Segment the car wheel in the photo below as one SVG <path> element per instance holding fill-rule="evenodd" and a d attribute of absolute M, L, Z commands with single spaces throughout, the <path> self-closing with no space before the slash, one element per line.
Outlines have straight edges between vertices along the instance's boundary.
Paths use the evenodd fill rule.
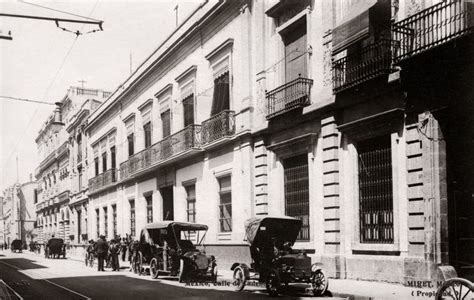
<path fill-rule="evenodd" d="M 268 275 L 266 282 L 266 288 L 269 295 L 273 297 L 278 296 L 280 289 L 280 277 L 278 273 L 274 270 L 271 270 Z"/>
<path fill-rule="evenodd" d="M 153 258 L 150 263 L 150 275 L 152 279 L 157 279 L 159 275 L 158 264 L 158 262 L 156 258 Z"/>
<path fill-rule="evenodd" d="M 244 271 L 241 267 L 237 267 L 234 271 L 233 276 L 233 284 L 235 288 L 236 291 L 242 291 L 244 288 L 246 283 L 246 279 Z"/>
<path fill-rule="evenodd" d="M 311 285 L 314 296 L 320 296 L 324 294 L 327 290 L 328 286 L 328 279 L 322 270 L 318 269 L 312 274 L 311 279 Z"/>
<path fill-rule="evenodd" d="M 474 292 L 474 285 L 470 281 L 463 278 L 452 278 L 447 280 L 438 288 L 435 299 L 437 300 L 448 299 L 472 299 L 470 298 L 465 298 L 469 294 Z"/>
<path fill-rule="evenodd" d="M 180 259 L 179 271 L 178 278 L 179 282 L 181 283 L 185 281 L 186 277 L 185 264 L 183 259 Z"/>

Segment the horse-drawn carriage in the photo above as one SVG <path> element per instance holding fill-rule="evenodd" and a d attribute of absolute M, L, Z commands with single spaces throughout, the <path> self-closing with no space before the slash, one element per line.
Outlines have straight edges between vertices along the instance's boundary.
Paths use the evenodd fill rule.
<path fill-rule="evenodd" d="M 231 268 L 233 272 L 234 284 L 237 290 L 243 290 L 247 281 L 252 280 L 258 281 L 265 284 L 268 292 L 271 296 L 275 296 L 279 294 L 283 285 L 287 285 L 291 283 L 307 283 L 311 285 L 311 290 L 314 295 L 321 295 L 326 292 L 328 285 L 328 280 L 324 273 L 318 264 L 312 264 L 311 258 L 307 256 L 305 252 L 297 252 L 292 249 L 302 225 L 301 220 L 288 217 L 265 217 L 263 218 L 252 218 L 246 221 L 245 227 L 247 243 L 249 243 L 252 262 L 249 266 L 244 263 L 234 263 Z"/>
<path fill-rule="evenodd" d="M 23 242 L 21 240 L 17 239 L 16 239 L 12 241 L 11 246 L 11 251 L 13 252 L 17 252 L 22 253 L 23 247 Z"/>
<path fill-rule="evenodd" d="M 66 244 L 65 244 L 63 239 L 59 238 L 51 238 L 47 243 L 45 249 L 45 257 L 48 258 L 61 258 L 59 257 L 65 258 L 66 256 Z"/>
<path fill-rule="evenodd" d="M 191 277 L 203 276 L 207 276 L 214 280 L 217 278 L 217 264 L 214 256 L 209 256 L 204 251 L 197 249 L 192 239 L 200 246 L 208 229 L 207 225 L 191 223 L 168 221 L 161 222 L 153 223 L 147 225 L 142 229 L 137 247 L 137 253 L 132 260 L 133 268 L 135 272 L 142 274 L 147 266 L 149 268 L 151 277 L 155 279 L 161 276 L 176 276 L 181 283 Z"/>

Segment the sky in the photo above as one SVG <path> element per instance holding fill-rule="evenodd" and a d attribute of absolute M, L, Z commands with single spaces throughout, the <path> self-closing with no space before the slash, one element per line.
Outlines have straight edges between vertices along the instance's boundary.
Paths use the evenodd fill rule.
<path fill-rule="evenodd" d="M 81 35 L 77 39 L 75 34 L 59 29 L 53 21 L 49 21 L 4 17 L 0 17 L 0 32 L 4 35 L 11 31 L 12 41 L 0 39 L 0 96 L 14 97 L 54 103 L 62 99 L 70 86 L 80 86 L 83 79 L 85 88 L 98 88 L 113 92 L 130 74 L 130 60 L 133 71 L 153 52 L 176 27 L 176 13 L 174 9 L 178 4 L 178 23 L 184 20 L 203 0 L 111 1 L 107 0 L 59 1 L 21 1 L 12 1 L 0 0 L 0 13 L 79 19 L 82 18 L 38 7 L 34 4 L 104 21 L 102 31 Z M 20 183 L 26 182 L 39 164 L 35 139 L 43 123 L 54 109 L 53 105 L 40 104 L 0 98 L 0 191 L 17 181 L 17 169 Z M 69 30 L 85 32 L 97 29 L 97 26 L 71 23 L 59 23 Z"/>

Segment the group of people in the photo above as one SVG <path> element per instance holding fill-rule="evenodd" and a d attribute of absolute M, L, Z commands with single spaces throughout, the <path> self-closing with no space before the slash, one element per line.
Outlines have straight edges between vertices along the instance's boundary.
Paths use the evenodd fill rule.
<path fill-rule="evenodd" d="M 98 261 L 98 271 L 105 271 L 103 267 L 110 267 L 114 271 L 120 271 L 119 256 L 121 256 L 123 262 L 127 259 L 127 252 L 128 254 L 128 261 L 132 260 L 133 253 L 135 252 L 133 246 L 137 244 L 135 240 L 135 242 L 128 236 L 125 238 L 120 238 L 120 237 L 107 241 L 104 235 L 101 235 L 97 241 L 90 240 L 88 245 L 87 250 L 88 255 L 92 255 L 97 257 Z"/>

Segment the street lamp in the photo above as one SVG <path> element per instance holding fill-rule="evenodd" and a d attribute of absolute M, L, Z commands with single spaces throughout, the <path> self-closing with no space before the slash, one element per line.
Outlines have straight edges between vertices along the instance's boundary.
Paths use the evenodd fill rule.
<path fill-rule="evenodd" d="M 62 103 L 61 102 L 57 102 L 55 103 L 56 107 L 54 111 L 54 118 L 52 123 L 51 124 L 52 131 L 55 133 L 59 132 L 61 128 L 65 125 L 62 121 L 62 117 L 61 108 Z"/>

